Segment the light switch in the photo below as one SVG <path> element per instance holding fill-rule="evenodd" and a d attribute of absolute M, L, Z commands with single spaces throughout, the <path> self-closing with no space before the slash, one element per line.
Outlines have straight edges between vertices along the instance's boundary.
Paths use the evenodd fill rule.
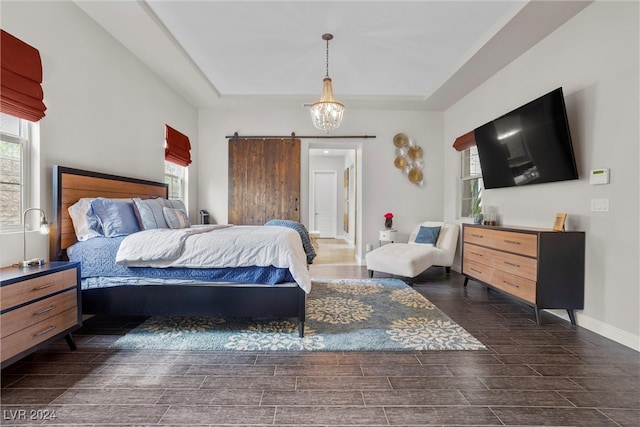
<path fill-rule="evenodd" d="M 609 212 L 609 199 L 592 199 L 591 202 L 591 211 L 594 212 Z"/>

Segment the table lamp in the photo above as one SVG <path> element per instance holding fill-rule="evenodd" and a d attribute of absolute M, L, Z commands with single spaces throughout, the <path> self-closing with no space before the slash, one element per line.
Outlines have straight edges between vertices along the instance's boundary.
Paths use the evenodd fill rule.
<path fill-rule="evenodd" d="M 38 208 L 29 208 L 24 211 L 23 216 L 23 260 L 18 262 L 18 266 L 24 268 L 32 266 L 39 266 L 44 264 L 44 258 L 35 258 L 28 260 L 26 259 L 27 255 L 26 242 L 26 225 L 27 223 L 26 218 L 28 211 L 36 210 L 40 212 L 40 227 L 39 229 L 41 234 L 49 234 L 49 225 L 46 218 L 45 213 L 42 209 Z"/>

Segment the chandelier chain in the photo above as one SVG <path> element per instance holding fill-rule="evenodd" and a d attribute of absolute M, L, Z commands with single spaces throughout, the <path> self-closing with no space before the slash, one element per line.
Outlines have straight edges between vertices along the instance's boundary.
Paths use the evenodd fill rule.
<path fill-rule="evenodd" d="M 327 39 L 326 42 L 326 77 L 329 77 L 329 71 L 328 73 L 329 67 L 329 39 Z"/>

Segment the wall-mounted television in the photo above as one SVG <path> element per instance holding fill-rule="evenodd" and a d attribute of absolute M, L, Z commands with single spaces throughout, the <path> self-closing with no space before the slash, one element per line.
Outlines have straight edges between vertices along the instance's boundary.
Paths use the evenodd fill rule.
<path fill-rule="evenodd" d="M 484 186 L 488 189 L 577 179 L 578 175 L 567 118 L 562 88 L 558 88 L 474 130 Z"/>

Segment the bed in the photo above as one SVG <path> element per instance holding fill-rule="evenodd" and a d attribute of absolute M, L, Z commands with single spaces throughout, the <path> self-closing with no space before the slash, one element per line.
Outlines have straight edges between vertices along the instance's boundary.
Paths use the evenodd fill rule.
<path fill-rule="evenodd" d="M 297 277 L 303 276 L 303 280 L 289 280 L 282 283 L 271 284 L 229 281 L 224 279 L 189 280 L 159 281 L 151 278 L 146 283 L 144 277 L 137 279 L 135 285 L 126 280 L 101 287 L 87 287 L 83 278 L 82 295 L 82 310 L 84 314 L 101 314 L 147 316 L 201 316 L 224 317 L 279 318 L 297 318 L 299 337 L 304 335 L 306 293 L 310 290 L 310 279 L 303 287 L 304 275 L 298 271 Z M 53 166 L 53 220 L 51 237 L 50 260 L 69 260 L 67 250 L 77 243 L 76 233 L 68 209 L 82 198 L 138 199 L 167 198 L 168 184 L 59 166 Z M 302 257 L 306 258 L 302 245 L 291 250 L 302 251 Z"/>

